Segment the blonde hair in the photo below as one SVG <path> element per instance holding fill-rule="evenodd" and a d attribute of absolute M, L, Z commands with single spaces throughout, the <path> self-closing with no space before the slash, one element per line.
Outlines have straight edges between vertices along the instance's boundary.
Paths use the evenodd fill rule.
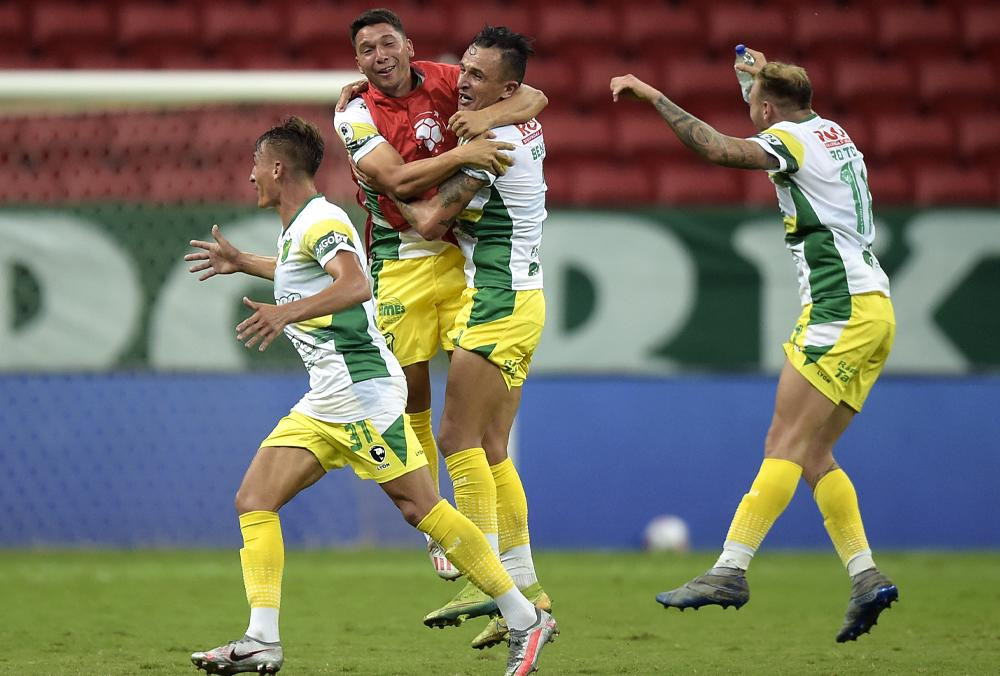
<path fill-rule="evenodd" d="M 769 99 L 777 99 L 776 103 L 782 106 L 788 104 L 798 109 L 810 109 L 812 102 L 812 86 L 805 69 L 799 66 L 777 62 L 769 62 L 757 73 L 756 78 L 760 85 L 759 89 L 762 98 Z"/>

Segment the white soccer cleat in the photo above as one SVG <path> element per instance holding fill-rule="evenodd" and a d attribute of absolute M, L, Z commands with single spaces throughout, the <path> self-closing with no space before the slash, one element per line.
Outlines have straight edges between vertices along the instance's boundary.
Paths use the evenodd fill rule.
<path fill-rule="evenodd" d="M 283 652 L 280 643 L 265 643 L 244 635 L 242 638 L 204 652 L 193 653 L 190 658 L 194 665 L 210 674 L 220 674 L 225 675 L 243 673 L 275 674 L 283 666 Z"/>
<path fill-rule="evenodd" d="M 429 556 L 435 571 L 440 578 L 448 581 L 452 581 L 456 580 L 462 576 L 462 572 L 457 569 L 448 559 L 442 547 L 432 539 L 428 539 L 427 546 Z"/>

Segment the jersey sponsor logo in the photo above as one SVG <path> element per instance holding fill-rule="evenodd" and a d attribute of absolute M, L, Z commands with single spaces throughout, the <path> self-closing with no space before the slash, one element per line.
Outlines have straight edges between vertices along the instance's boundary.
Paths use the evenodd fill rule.
<path fill-rule="evenodd" d="M 441 122 L 439 115 L 436 111 L 428 111 L 418 114 L 413 125 L 416 139 L 433 155 L 439 154 L 442 150 L 442 144 L 444 140 L 444 126 Z"/>
<path fill-rule="evenodd" d="M 834 125 L 814 130 L 813 132 L 826 148 L 832 148 L 842 146 L 848 144 L 852 144 L 853 142 L 844 130 Z"/>
<path fill-rule="evenodd" d="M 406 314 L 406 307 L 397 297 L 387 297 L 379 301 L 378 306 L 378 317 L 380 325 L 386 327 L 391 326 L 400 320 Z"/>
<path fill-rule="evenodd" d="M 539 137 L 542 133 L 540 125 L 535 118 L 527 122 L 514 125 L 522 135 L 522 144 L 526 145 L 533 140 Z"/>
<path fill-rule="evenodd" d="M 369 453 L 373 460 L 378 463 L 382 463 L 386 457 L 386 451 L 384 447 L 379 445 L 374 445 L 369 448 Z"/>
<path fill-rule="evenodd" d="M 303 297 L 300 293 L 296 292 L 292 292 L 276 298 L 276 304 L 279 305 L 285 304 L 294 301 L 299 300 Z"/>
<path fill-rule="evenodd" d="M 348 236 L 344 234 L 336 232 L 331 232 L 318 241 L 314 248 L 315 258 L 319 260 L 330 250 L 341 244 L 350 244 L 350 240 Z"/>
<path fill-rule="evenodd" d="M 281 262 L 285 262 L 287 259 L 289 254 L 291 243 L 291 239 L 286 239 L 283 244 L 280 260 Z"/>
<path fill-rule="evenodd" d="M 784 145 L 782 141 L 776 136 L 772 134 L 764 133 L 757 135 L 770 144 L 779 147 L 783 147 Z"/>
<path fill-rule="evenodd" d="M 338 131 L 341 136 L 346 144 L 348 144 L 354 140 L 354 131 L 353 126 L 349 123 L 345 122 L 338 126 Z"/>

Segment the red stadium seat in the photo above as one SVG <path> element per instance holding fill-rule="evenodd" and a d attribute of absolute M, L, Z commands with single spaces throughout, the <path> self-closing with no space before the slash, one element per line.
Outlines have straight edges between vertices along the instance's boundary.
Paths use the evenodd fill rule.
<path fill-rule="evenodd" d="M 103 4 L 85 4 L 54 2 L 37 3 L 32 6 L 31 35 L 35 47 L 57 58 L 70 60 L 74 55 L 108 51 L 108 46 L 115 43 L 113 32 L 114 28 L 110 8 Z"/>
<path fill-rule="evenodd" d="M 743 101 L 731 62 L 720 60 L 707 61 L 699 59 L 676 59 L 668 62 L 665 67 L 665 87 L 660 88 L 676 103 L 693 114 L 700 116 L 715 110 L 743 110 L 746 105 Z"/>
<path fill-rule="evenodd" d="M 955 114 L 977 109 L 997 109 L 997 80 L 993 69 L 988 63 L 981 61 L 948 60 L 927 62 L 919 71 L 919 89 L 922 100 L 933 112 Z"/>
<path fill-rule="evenodd" d="M 350 39 L 350 25 L 365 7 L 360 5 L 341 4 L 333 5 L 318 5 L 303 3 L 292 6 L 289 13 L 288 42 L 291 48 L 298 53 L 308 56 L 330 66 L 355 67 L 355 51 Z M 424 57 L 419 46 L 415 45 L 417 58 Z"/>
<path fill-rule="evenodd" d="M 907 205 L 912 204 L 913 196 L 913 186 L 912 181 L 905 171 L 891 163 L 877 163 L 873 164 L 866 161 L 866 166 L 868 170 L 868 182 L 876 215 L 883 205 Z"/>
<path fill-rule="evenodd" d="M 742 173 L 744 174 L 743 184 L 744 188 L 744 202 L 747 204 L 773 208 L 777 213 L 777 197 L 774 184 L 770 180 L 766 172 L 762 171 L 747 171 Z"/>
<path fill-rule="evenodd" d="M 872 137 L 871 126 L 866 118 L 861 116 L 844 114 L 846 115 L 838 115 L 832 120 L 836 123 L 845 131 L 857 147 L 866 157 L 875 155 L 875 151 L 872 147 Z"/>
<path fill-rule="evenodd" d="M 879 9 L 877 13 L 878 34 L 876 39 L 878 46 L 888 53 L 902 57 L 908 52 L 916 51 L 927 55 L 950 54 L 956 53 L 959 47 L 959 34 L 956 16 L 950 7 L 942 6 L 932 7 L 916 5 L 917 6 L 893 6 Z"/>
<path fill-rule="evenodd" d="M 690 154 L 666 123 L 654 110 L 639 108 L 620 113 L 615 121 L 615 136 L 617 148 L 626 162 L 634 158 L 647 163 L 658 163 L 667 158 L 683 158 Z"/>
<path fill-rule="evenodd" d="M 745 104 L 742 108 L 736 107 L 731 110 L 719 110 L 711 112 L 701 118 L 722 134 L 739 138 L 746 138 L 758 133 L 749 116 L 749 109 Z"/>
<path fill-rule="evenodd" d="M 461 56 L 475 35 L 487 24 L 506 27 L 533 38 L 536 26 L 532 12 L 527 8 L 509 4 L 496 4 L 488 5 L 482 4 L 468 5 L 462 4 L 455 8 L 454 15 L 450 18 L 451 29 L 448 43 L 455 55 Z M 529 59 L 528 68 L 532 69 L 533 61 Z"/>
<path fill-rule="evenodd" d="M 543 91 L 548 98 L 550 107 L 568 107 L 572 105 L 576 97 L 578 73 L 567 60 L 539 58 L 533 58 L 528 61 L 525 77 L 525 82 Z"/>
<path fill-rule="evenodd" d="M 861 55 L 872 51 L 875 31 L 871 15 L 867 10 L 863 8 L 830 5 L 818 7 L 807 6 L 797 8 L 794 14 L 792 35 L 799 49 L 806 55 L 816 56 L 821 53 L 845 53 Z"/>
<path fill-rule="evenodd" d="M 554 6 L 544 5 L 537 9 L 537 27 L 535 35 L 536 41 L 535 46 L 539 54 L 558 56 L 577 56 L 585 60 L 587 56 L 605 50 L 618 48 L 620 40 L 615 11 L 611 7 L 599 5 L 568 4 Z"/>
<path fill-rule="evenodd" d="M 602 115 L 586 115 L 556 110 L 546 110 L 538 117 L 543 127 L 546 149 L 546 156 L 558 162 L 573 157 L 605 156 L 613 150 L 614 141 L 611 134 L 610 120 Z"/>
<path fill-rule="evenodd" d="M 0 64 L 8 56 L 23 55 L 29 45 L 24 12 L 18 4 L 10 3 L 0 4 Z"/>
<path fill-rule="evenodd" d="M 881 160 L 917 161 L 938 157 L 949 157 L 953 152 L 955 141 L 953 130 L 949 121 L 942 117 L 925 117 L 892 115 L 876 119 L 873 125 L 874 141 L 870 152 Z"/>
<path fill-rule="evenodd" d="M 720 54 L 728 56 L 731 61 L 735 59 L 734 47 L 740 43 L 766 53 L 776 54 L 786 48 L 790 33 L 788 14 L 779 8 L 754 5 L 736 5 L 725 3 L 714 4 L 709 10 L 707 37 L 708 42 Z"/>
<path fill-rule="evenodd" d="M 1000 5 L 994 4 L 970 5 L 964 8 L 961 16 L 962 36 L 962 43 L 964 47 L 979 55 L 994 59 L 996 64 L 1000 66 Z"/>
<path fill-rule="evenodd" d="M 169 61 L 171 55 L 200 53 L 198 18 L 194 8 L 186 5 L 128 4 L 121 7 L 119 15 L 118 40 L 125 52 L 143 66 L 161 66 Z"/>
<path fill-rule="evenodd" d="M 112 151 L 118 155 L 141 157 L 163 157 L 166 152 L 184 156 L 191 151 L 195 128 L 199 114 L 190 112 L 172 112 L 146 113 L 134 111 L 128 114 L 114 116 L 111 123 L 112 133 L 110 144 Z"/>
<path fill-rule="evenodd" d="M 902 61 L 883 61 L 882 60 L 849 60 L 838 64 L 834 77 L 834 91 L 840 104 L 853 112 L 878 114 L 888 112 L 912 111 L 915 105 L 914 94 L 914 75 L 909 65 Z"/>
<path fill-rule="evenodd" d="M 914 196 L 916 204 L 925 206 L 946 204 L 961 205 L 989 205 L 997 203 L 997 197 L 993 183 L 993 177 L 988 172 L 978 169 L 961 169 L 952 167 L 926 166 L 916 173 L 914 181 Z"/>
<path fill-rule="evenodd" d="M 657 173 L 655 180 L 655 195 L 657 203 L 670 206 L 693 204 L 730 204 L 743 202 L 744 192 L 744 177 L 736 170 L 703 163 L 681 163 L 662 167 Z"/>
<path fill-rule="evenodd" d="M 228 2 L 205 5 L 203 17 L 203 40 L 205 47 L 224 58 L 231 59 L 235 64 L 245 57 L 260 50 L 273 50 L 276 45 L 285 45 L 285 34 L 284 17 L 276 6 Z"/>
<path fill-rule="evenodd" d="M 962 157 L 969 160 L 987 163 L 992 163 L 995 167 L 1000 167 L 1000 113 L 980 113 L 960 117 L 958 123 L 958 147 Z"/>
<path fill-rule="evenodd" d="M 654 197 L 650 177 L 644 169 L 634 166 L 602 162 L 587 162 L 580 165 L 575 172 L 573 191 L 573 203 L 584 205 L 599 205 L 632 206 L 652 203 Z"/>
<path fill-rule="evenodd" d="M 544 169 L 545 180 L 547 188 L 546 197 L 546 206 L 550 208 L 555 205 L 569 205 L 573 203 L 573 192 L 575 180 L 575 171 L 576 165 L 571 162 L 561 161 L 552 161 L 547 157 Z"/>
<path fill-rule="evenodd" d="M 662 87 L 662 76 L 658 66 L 655 62 L 621 58 L 612 56 L 604 56 L 588 59 L 585 67 L 578 72 L 576 80 L 576 97 L 580 103 L 606 105 L 612 102 L 610 87 L 610 82 L 613 77 L 631 73 L 655 87 Z"/>
<path fill-rule="evenodd" d="M 130 171 L 124 168 L 95 163 L 75 163 L 62 167 L 58 173 L 58 181 L 64 193 L 64 199 L 70 202 L 106 202 L 111 200 L 140 201 L 146 198 L 148 189 L 146 177 L 144 171 Z"/>
<path fill-rule="evenodd" d="M 633 54 L 659 59 L 678 55 L 695 56 L 704 50 L 704 25 L 703 14 L 690 7 L 677 7 L 653 4 L 643 4 L 628 7 L 621 15 L 622 24 L 621 47 Z"/>

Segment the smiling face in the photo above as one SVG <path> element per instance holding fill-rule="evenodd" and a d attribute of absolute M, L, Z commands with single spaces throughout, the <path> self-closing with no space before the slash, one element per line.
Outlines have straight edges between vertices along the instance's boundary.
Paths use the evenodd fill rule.
<path fill-rule="evenodd" d="M 463 55 L 460 65 L 460 74 L 457 85 L 458 93 L 458 108 L 465 110 L 478 110 L 489 106 L 504 98 L 509 97 L 518 87 L 518 81 L 511 77 L 503 60 L 503 51 L 497 48 L 471 45 Z"/>
<path fill-rule="evenodd" d="M 407 93 L 411 84 L 410 61 L 414 55 L 412 43 L 388 23 L 380 23 L 361 28 L 355 38 L 356 59 L 359 69 L 371 84 L 388 96 L 400 96 Z"/>

